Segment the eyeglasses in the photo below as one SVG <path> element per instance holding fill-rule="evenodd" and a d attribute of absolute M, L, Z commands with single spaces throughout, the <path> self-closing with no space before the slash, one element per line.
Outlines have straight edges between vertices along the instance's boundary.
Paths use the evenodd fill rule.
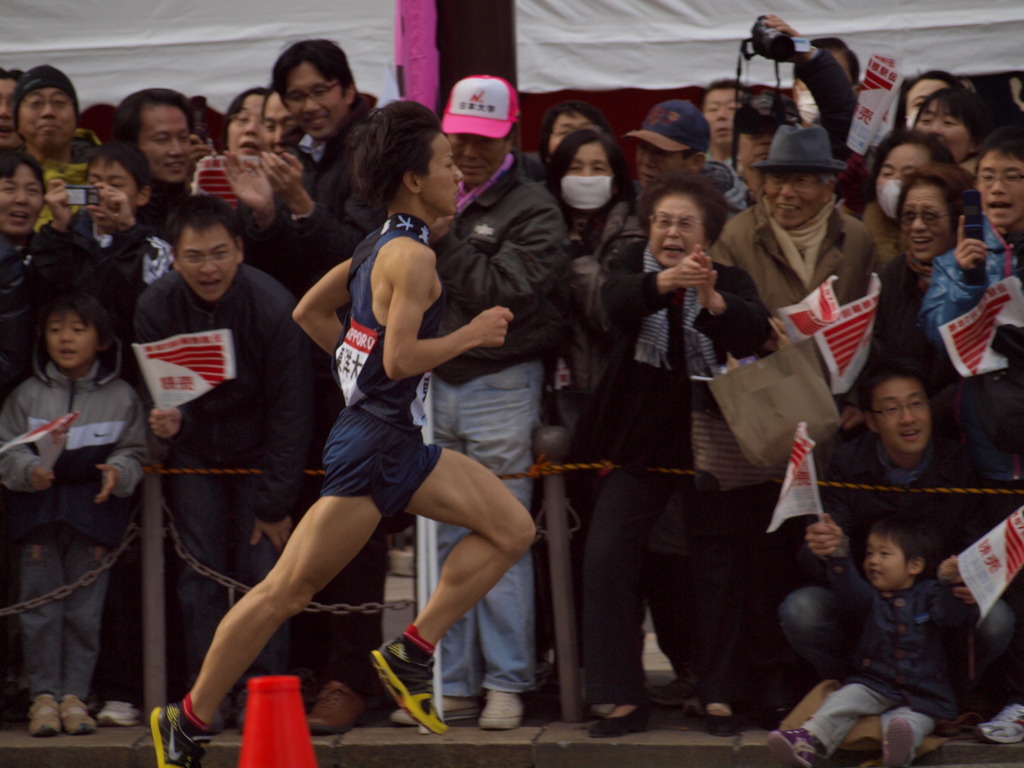
<path fill-rule="evenodd" d="M 207 262 L 215 264 L 220 264 L 231 258 L 232 253 L 226 251 L 207 254 L 190 254 L 178 257 L 178 259 L 188 266 L 197 267 Z"/>
<path fill-rule="evenodd" d="M 309 91 L 296 90 L 285 92 L 283 99 L 285 103 L 294 108 L 303 106 L 307 100 L 311 98 L 316 102 L 322 104 L 324 99 L 333 88 L 339 85 L 338 80 L 331 83 L 314 85 Z"/>
<path fill-rule="evenodd" d="M 685 235 L 695 233 L 702 224 L 702 221 L 692 217 L 683 216 L 678 218 L 660 214 L 656 214 L 649 217 L 651 223 L 654 228 L 660 231 L 668 231 L 674 227 L 681 233 Z"/>
<path fill-rule="evenodd" d="M 1009 186 L 1019 185 L 1024 179 L 1024 174 L 1018 171 L 1010 170 L 999 173 L 988 171 L 977 174 L 976 181 L 979 186 L 989 186 L 993 184 L 998 180 Z"/>
<path fill-rule="evenodd" d="M 930 210 L 915 211 L 911 210 L 906 210 L 900 215 L 899 220 L 902 227 L 907 228 L 911 227 L 914 223 L 916 219 L 920 218 L 926 226 L 930 227 L 937 223 L 940 219 L 949 218 L 949 214 L 945 214 Z"/>
<path fill-rule="evenodd" d="M 822 182 L 820 176 L 799 174 L 801 175 L 774 173 L 767 173 L 765 177 L 765 186 L 778 190 L 787 184 L 797 193 L 810 193 L 815 191 L 821 186 Z"/>
<path fill-rule="evenodd" d="M 916 400 L 911 402 L 897 405 L 887 406 L 878 410 L 874 410 L 868 409 L 871 413 L 879 415 L 887 419 L 894 419 L 899 417 L 905 409 L 910 411 L 913 415 L 922 413 L 929 408 L 929 402 Z"/>

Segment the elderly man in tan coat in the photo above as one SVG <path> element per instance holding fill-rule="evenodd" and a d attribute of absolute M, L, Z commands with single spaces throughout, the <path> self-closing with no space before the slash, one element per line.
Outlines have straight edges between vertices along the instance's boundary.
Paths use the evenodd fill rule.
<path fill-rule="evenodd" d="M 836 294 L 841 305 L 866 295 L 871 272 L 876 268 L 877 255 L 873 238 L 861 222 L 836 210 L 834 203 L 835 174 L 846 166 L 832 158 L 827 131 L 819 127 L 782 126 L 776 133 L 767 159 L 754 165 L 765 175 L 759 202 L 729 221 L 712 251 L 712 258 L 718 262 L 743 268 L 754 278 L 762 299 L 770 311 L 798 302 L 832 274 L 837 275 Z"/>

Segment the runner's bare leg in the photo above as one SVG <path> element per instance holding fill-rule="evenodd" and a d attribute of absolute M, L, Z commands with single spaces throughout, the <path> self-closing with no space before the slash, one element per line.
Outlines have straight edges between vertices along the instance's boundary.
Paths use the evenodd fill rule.
<path fill-rule="evenodd" d="M 301 611 L 318 591 L 349 563 L 367 541 L 381 519 L 379 512 L 369 497 L 346 497 L 326 496 L 318 499 L 300 520 L 271 572 L 231 608 L 220 623 L 191 692 L 193 711 L 203 721 L 212 722 L 221 701 L 250 666 L 273 634 L 287 619 Z"/>
<path fill-rule="evenodd" d="M 381 517 L 369 497 L 321 497 L 300 521 L 272 572 L 231 609 L 220 624 L 191 693 L 194 713 L 210 723 L 220 702 L 253 661 L 272 634 L 286 619 L 302 610 L 312 597 L 355 556 L 371 535 Z M 532 543 L 536 530 L 528 513 L 494 474 L 465 455 L 445 449 L 434 469 L 414 495 L 407 511 L 473 530 L 451 552 L 441 573 L 439 586 L 414 622 L 423 639 L 434 644 L 468 609 L 481 599 Z"/>
<path fill-rule="evenodd" d="M 408 511 L 445 523 L 466 527 L 472 531 L 452 549 L 441 572 L 438 587 L 414 621 L 420 636 L 435 644 L 453 624 L 485 595 L 533 543 L 535 527 L 529 513 L 494 474 L 475 461 L 460 453 L 444 449 L 437 465 L 412 498 Z"/>

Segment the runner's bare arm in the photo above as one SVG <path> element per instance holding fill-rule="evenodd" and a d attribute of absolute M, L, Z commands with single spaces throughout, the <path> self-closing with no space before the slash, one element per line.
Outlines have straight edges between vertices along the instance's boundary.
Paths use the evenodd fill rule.
<path fill-rule="evenodd" d="M 380 265 L 383 269 L 383 278 L 390 283 L 392 290 L 387 313 L 383 360 L 386 373 L 393 380 L 421 374 L 473 348 L 484 346 L 499 346 L 503 344 L 512 313 L 504 307 L 493 307 L 481 313 L 468 324 L 445 336 L 431 339 L 419 339 L 418 335 L 423 315 L 436 298 L 436 257 L 430 248 L 406 238 L 388 243 L 386 257 Z M 380 256 L 386 256 L 383 248 Z"/>
<path fill-rule="evenodd" d="M 293 311 L 293 318 L 319 347 L 332 355 L 343 327 L 337 316 L 336 310 L 350 301 L 348 282 L 351 258 L 332 268 L 332 269 L 306 292 Z"/>

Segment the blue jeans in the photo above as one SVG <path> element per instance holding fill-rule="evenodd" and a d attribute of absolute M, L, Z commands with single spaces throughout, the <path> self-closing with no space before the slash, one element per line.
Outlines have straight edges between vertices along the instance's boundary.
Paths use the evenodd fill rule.
<path fill-rule="evenodd" d="M 502 577 L 489 593 L 446 633 L 441 644 L 444 694 L 452 696 L 475 696 L 485 689 L 519 693 L 533 688 L 535 675 L 534 598 L 532 551 L 527 551 Z M 434 443 L 466 454 L 498 475 L 527 471 L 533 462 L 532 434 L 539 421 L 543 368 L 541 361 L 531 361 L 456 386 L 432 377 Z M 441 524 L 438 528 L 439 558 L 443 561 L 455 545 L 470 532 L 463 527 Z M 503 481 L 525 508 L 530 509 L 533 481 L 528 478 Z"/>
<path fill-rule="evenodd" d="M 798 654 L 809 661 L 822 679 L 843 679 L 850 671 L 850 660 L 860 634 L 854 619 L 844 614 L 834 591 L 822 586 L 808 586 L 792 591 L 779 607 L 779 617 L 784 635 Z M 979 679 L 986 668 L 1006 650 L 1013 635 L 1015 621 L 1013 613 L 1004 601 L 998 600 L 980 626 L 973 628 L 975 635 L 975 680 Z"/>
<path fill-rule="evenodd" d="M 262 580 L 276 563 L 277 554 L 267 538 L 263 536 L 255 547 L 249 544 L 254 524 L 253 502 L 257 478 L 249 476 L 173 475 L 167 481 L 169 501 L 175 516 L 175 524 L 185 547 L 201 563 L 251 586 Z M 189 680 L 195 680 L 219 622 L 230 608 L 228 590 L 183 564 L 178 583 L 178 593 L 185 623 L 186 662 Z M 289 641 L 288 623 L 276 631 L 241 681 L 256 675 L 282 674 L 288 670 Z M 201 460 L 179 450 L 174 452 L 172 466 L 198 468 L 206 466 Z"/>
<path fill-rule="evenodd" d="M 65 598 L 20 614 L 25 671 L 32 700 L 42 694 L 50 694 L 59 700 L 64 695 L 75 695 L 84 701 L 88 696 L 92 676 L 99 653 L 100 628 L 109 572 L 104 572 L 93 584 L 78 589 Z M 35 528 L 22 543 L 20 558 L 20 601 L 32 599 L 77 580 L 85 573 L 98 567 L 108 550 L 63 523 L 57 523 Z"/>

